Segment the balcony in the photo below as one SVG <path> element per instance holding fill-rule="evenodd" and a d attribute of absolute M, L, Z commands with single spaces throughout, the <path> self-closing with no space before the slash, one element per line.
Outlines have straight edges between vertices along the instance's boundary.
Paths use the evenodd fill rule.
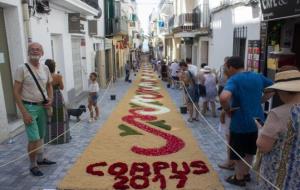
<path fill-rule="evenodd" d="M 115 20 L 113 30 L 114 34 L 120 34 L 127 35 L 128 33 L 128 22 L 126 18 L 116 18 L 115 17 L 114 22 Z"/>
<path fill-rule="evenodd" d="M 172 18 L 169 20 L 173 19 L 172 20 L 174 19 L 173 23 L 171 23 L 171 25 L 173 24 L 173 29 L 171 30 L 175 33 L 184 32 L 190 32 L 194 30 L 195 28 L 195 26 L 193 20 L 196 15 L 193 13 L 186 13 L 179 15 Z"/>
<path fill-rule="evenodd" d="M 206 29 L 210 27 L 210 13 L 209 4 L 202 4 L 204 5 L 199 5 L 195 8 L 193 10 L 194 16 L 193 20 L 193 24 L 194 24 L 196 29 Z"/>
<path fill-rule="evenodd" d="M 203 31 L 204 33 L 208 33 L 210 24 L 210 16 L 209 5 L 207 4 L 203 4 L 205 5 L 200 5 L 196 7 L 193 11 L 193 13 L 186 13 L 176 16 L 171 17 L 169 20 L 169 26 L 173 33 L 188 32 L 196 32 Z"/>
<path fill-rule="evenodd" d="M 109 36 L 118 35 L 127 35 L 128 33 L 128 24 L 127 19 L 121 18 L 110 18 L 105 20 L 105 26 L 106 36 L 111 37 Z"/>
<path fill-rule="evenodd" d="M 128 20 L 126 16 L 121 16 L 121 3 L 118 1 L 111 0 L 107 0 L 106 2 L 105 0 L 105 10 L 109 10 L 105 12 L 105 33 L 107 37 L 111 37 L 115 35 L 127 35 L 128 33 Z"/>

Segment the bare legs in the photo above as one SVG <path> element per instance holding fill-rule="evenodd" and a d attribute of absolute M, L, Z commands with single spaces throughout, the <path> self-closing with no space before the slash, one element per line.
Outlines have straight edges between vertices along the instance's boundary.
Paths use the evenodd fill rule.
<path fill-rule="evenodd" d="M 43 143 L 43 139 L 38 140 L 29 142 L 28 141 L 28 146 L 27 148 L 30 161 L 30 168 L 37 167 L 37 161 L 42 162 L 44 158 L 43 155 L 43 146 L 42 148 L 44 141 Z"/>
<path fill-rule="evenodd" d="M 205 115 L 208 109 L 208 103 L 210 103 L 212 111 L 213 118 L 214 117 L 216 117 L 216 106 L 215 101 L 204 101 L 203 104 L 202 114 Z"/>
<path fill-rule="evenodd" d="M 199 104 L 197 103 L 195 103 L 195 107 L 197 108 L 194 108 L 194 104 L 192 102 L 188 102 L 190 103 L 187 103 L 187 107 L 189 114 L 190 118 L 189 116 L 188 122 L 189 121 L 191 122 L 193 119 L 198 121 L 199 119 L 199 112 L 198 112 L 200 108 L 199 109 Z M 195 117 L 192 116 L 196 115 L 195 116 Z"/>
<path fill-rule="evenodd" d="M 245 175 L 249 174 L 250 169 L 242 160 L 238 160 L 236 161 L 235 162 L 235 169 L 236 177 L 239 181 L 240 180 L 244 179 Z M 250 165 L 252 165 L 253 159 L 253 155 L 250 155 L 246 154 L 245 158 L 244 158 L 246 162 Z"/>
<path fill-rule="evenodd" d="M 93 103 L 93 102 L 89 100 L 88 108 L 90 113 L 90 120 L 95 119 L 96 121 L 99 117 L 99 109 L 98 105 Z M 94 118 L 94 113 L 93 108 L 94 108 L 96 113 L 96 114 Z"/>
<path fill-rule="evenodd" d="M 29 156 L 30 162 L 30 168 L 37 167 L 37 151 L 38 153 L 37 149 L 39 146 L 39 140 L 36 141 L 28 142 L 28 146 L 27 148 Z"/>

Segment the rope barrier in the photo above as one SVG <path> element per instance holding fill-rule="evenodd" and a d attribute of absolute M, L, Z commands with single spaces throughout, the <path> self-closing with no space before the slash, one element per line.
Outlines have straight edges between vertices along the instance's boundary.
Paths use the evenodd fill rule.
<path fill-rule="evenodd" d="M 197 107 L 195 103 L 191 97 L 189 93 L 186 93 L 191 101 L 195 109 L 199 114 L 199 115 L 213 132 L 220 138 L 222 142 L 240 158 L 242 162 L 243 162 L 258 176 L 269 184 L 274 188 L 277 190 L 280 190 L 279 187 L 278 187 L 271 182 L 254 169 L 252 165 L 251 165 L 239 154 L 237 152 L 232 146 L 227 143 L 227 142 L 213 126 L 205 117 Z M 188 92 L 187 89 L 187 88 L 183 81 L 176 81 L 171 78 L 169 78 L 173 81 L 181 83 L 185 91 Z"/>
<path fill-rule="evenodd" d="M 59 135 L 55 138 L 46 143 L 45 143 L 39 147 L 31 151 L 20 156 L 19 157 L 8 162 L 0 165 L 0 168 L 4 167 L 13 163 L 20 160 L 30 154 L 39 150 L 43 148 L 47 145 L 57 140 L 62 136 L 69 132 L 72 129 L 80 125 L 83 121 L 89 117 L 88 114 L 85 114 L 86 117 L 83 117 L 85 118 L 74 125 L 75 126 L 69 127 L 69 129 L 65 131 L 61 134 Z M 101 104 L 108 91 L 109 90 L 111 85 L 113 81 L 113 77 L 112 77 L 108 85 L 103 94 L 97 103 L 97 104 Z"/>

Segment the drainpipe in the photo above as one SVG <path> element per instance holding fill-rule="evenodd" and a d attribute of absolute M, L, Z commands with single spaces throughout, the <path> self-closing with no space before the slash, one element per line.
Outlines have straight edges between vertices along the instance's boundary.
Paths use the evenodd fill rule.
<path fill-rule="evenodd" d="M 29 4 L 29 0 L 22 0 L 22 10 L 23 16 L 24 28 L 25 32 L 24 30 L 26 42 L 24 43 L 31 43 L 32 41 L 32 36 L 30 20 L 30 15 Z"/>

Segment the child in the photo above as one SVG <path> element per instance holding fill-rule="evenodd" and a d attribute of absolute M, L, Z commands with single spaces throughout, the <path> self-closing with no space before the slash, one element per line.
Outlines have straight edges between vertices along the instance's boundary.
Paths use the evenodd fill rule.
<path fill-rule="evenodd" d="M 88 106 L 90 113 L 90 117 L 89 122 L 92 122 L 93 120 L 97 120 L 99 116 L 99 109 L 97 105 L 97 101 L 98 97 L 99 86 L 96 80 L 97 80 L 97 74 L 94 72 L 93 71 L 90 75 L 89 86 L 89 91 Z M 93 107 L 95 108 L 96 115 L 94 118 Z"/>

